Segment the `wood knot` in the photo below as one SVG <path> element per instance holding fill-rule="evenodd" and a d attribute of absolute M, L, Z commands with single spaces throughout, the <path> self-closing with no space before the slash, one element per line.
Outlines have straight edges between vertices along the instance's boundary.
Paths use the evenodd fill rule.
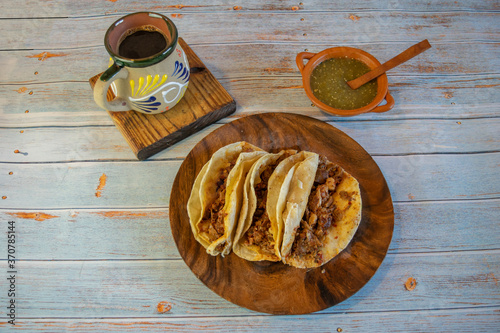
<path fill-rule="evenodd" d="M 206 68 L 204 67 L 191 67 L 190 70 L 191 74 L 194 74 L 202 72 L 206 70 Z"/>
<path fill-rule="evenodd" d="M 405 288 L 409 291 L 411 291 L 415 289 L 417 284 L 416 279 L 412 277 L 409 277 L 405 283 Z"/>
<path fill-rule="evenodd" d="M 158 313 L 164 313 L 168 312 L 172 309 L 172 305 L 171 303 L 166 301 L 163 301 L 158 303 L 157 308 Z"/>

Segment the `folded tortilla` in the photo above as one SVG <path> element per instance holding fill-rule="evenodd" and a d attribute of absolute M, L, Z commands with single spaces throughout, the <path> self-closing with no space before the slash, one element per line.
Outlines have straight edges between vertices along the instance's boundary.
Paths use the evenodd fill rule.
<path fill-rule="evenodd" d="M 311 268 L 318 267 L 328 262 L 344 249 L 345 249 L 355 234 L 361 220 L 361 198 L 359 184 L 357 180 L 339 166 L 316 154 L 296 165 L 291 180 L 282 217 L 284 224 L 283 242 L 281 248 L 282 262 L 300 268 Z"/>
<path fill-rule="evenodd" d="M 196 240 L 205 247 L 208 253 L 215 256 L 219 254 L 226 255 L 231 251 L 235 229 L 235 225 L 238 220 L 242 202 L 243 188 L 247 173 L 259 157 L 267 153 L 258 147 L 242 141 L 225 146 L 216 151 L 202 169 L 195 180 L 187 206 L 188 214 L 192 231 Z"/>
<path fill-rule="evenodd" d="M 246 179 L 243 195 L 243 201 L 238 224 L 233 245 L 233 251 L 239 256 L 244 259 L 252 261 L 268 260 L 269 261 L 281 261 L 280 246 L 282 226 L 278 224 L 275 214 L 282 183 L 285 179 L 285 177 L 276 176 L 287 172 L 296 162 L 298 156 L 296 156 L 297 150 L 283 150 L 278 153 L 272 154 L 266 154 L 259 158 L 252 167 Z"/>

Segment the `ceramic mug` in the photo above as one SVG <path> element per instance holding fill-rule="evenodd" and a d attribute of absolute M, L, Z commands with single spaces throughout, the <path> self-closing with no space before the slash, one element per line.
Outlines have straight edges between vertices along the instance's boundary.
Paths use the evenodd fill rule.
<path fill-rule="evenodd" d="M 113 23 L 107 31 L 104 39 L 105 47 L 110 56 L 111 65 L 98 79 L 94 88 L 94 100 L 101 107 L 109 111 L 125 111 L 134 110 L 142 113 L 151 114 L 161 113 L 167 111 L 177 104 L 183 96 L 187 88 L 190 77 L 190 70 L 186 54 L 178 42 L 178 35 L 177 28 L 171 20 L 161 14 L 150 12 L 138 12 L 123 17 Z M 120 44 L 125 42 L 126 38 L 139 31 L 143 31 L 159 33 L 166 39 L 157 45 L 162 48 L 152 55 L 136 57 L 126 56 Z M 145 33 L 134 34 L 135 41 L 129 38 L 129 44 L 141 51 L 141 42 L 147 46 L 148 40 L 140 40 Z M 107 101 L 107 92 L 110 87 L 115 95 L 115 100 Z"/>

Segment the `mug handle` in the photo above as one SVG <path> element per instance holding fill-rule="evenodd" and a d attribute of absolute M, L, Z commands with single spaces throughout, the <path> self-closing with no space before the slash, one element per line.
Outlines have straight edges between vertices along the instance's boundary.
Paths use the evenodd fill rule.
<path fill-rule="evenodd" d="M 386 100 L 386 104 L 375 107 L 371 112 L 377 112 L 377 113 L 389 111 L 391 109 L 392 109 L 395 103 L 394 99 L 390 93 L 388 91 L 386 95 L 384 98 Z"/>
<path fill-rule="evenodd" d="M 296 55 L 296 60 L 297 68 L 298 66 L 300 72 L 302 73 L 305 66 L 304 64 L 304 60 L 308 60 L 312 58 L 312 57 L 316 55 L 315 53 L 306 52 L 302 52 Z"/>
<path fill-rule="evenodd" d="M 110 86 L 113 81 L 120 79 L 126 79 L 128 75 L 127 69 L 119 66 L 115 63 L 105 71 L 96 82 L 94 89 L 94 99 L 97 104 L 102 108 L 109 111 L 119 112 L 124 111 L 130 111 L 131 109 L 128 104 L 126 100 L 117 96 L 114 100 L 108 101 L 107 97 L 107 93 Z"/>

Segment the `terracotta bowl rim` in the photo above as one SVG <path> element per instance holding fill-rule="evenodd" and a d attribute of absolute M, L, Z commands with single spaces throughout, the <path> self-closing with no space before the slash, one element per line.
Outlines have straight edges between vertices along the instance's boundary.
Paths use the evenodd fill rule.
<path fill-rule="evenodd" d="M 377 78 L 377 94 L 373 101 L 361 108 L 349 110 L 337 109 L 330 106 L 320 101 L 313 93 L 310 87 L 310 76 L 314 68 L 323 61 L 331 58 L 347 56 L 362 61 L 372 69 L 382 64 L 378 61 L 374 56 L 367 52 L 357 48 L 340 46 L 328 48 L 313 55 L 305 65 L 301 72 L 303 84 L 303 87 L 308 97 L 314 105 L 327 112 L 332 114 L 344 116 L 352 116 L 369 112 L 376 108 L 384 99 L 388 93 L 388 82 L 387 75 L 384 73 Z M 302 52 L 297 55 L 297 60 L 300 55 L 309 52 Z M 369 58 L 370 63 L 365 62 Z"/>

